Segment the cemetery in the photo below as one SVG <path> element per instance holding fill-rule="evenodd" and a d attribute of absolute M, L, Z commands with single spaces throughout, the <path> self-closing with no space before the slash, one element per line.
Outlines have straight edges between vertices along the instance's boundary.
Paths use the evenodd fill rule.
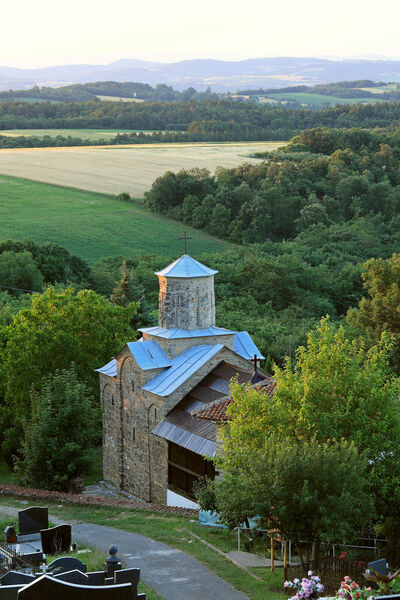
<path fill-rule="evenodd" d="M 5 527 L 5 542 L 0 542 L 0 600 L 24 599 L 29 600 L 50 600 L 56 598 L 60 600 L 84 600 L 92 598 L 94 600 L 146 600 L 146 594 L 137 592 L 140 575 L 140 568 L 122 568 L 117 546 L 111 545 L 102 571 L 88 572 L 86 564 L 77 558 L 63 555 L 73 549 L 76 544 L 71 544 L 71 525 L 61 525 L 48 528 L 48 507 L 32 507 L 18 511 L 18 534 L 13 526 Z M 61 555 L 47 564 L 46 554 Z"/>

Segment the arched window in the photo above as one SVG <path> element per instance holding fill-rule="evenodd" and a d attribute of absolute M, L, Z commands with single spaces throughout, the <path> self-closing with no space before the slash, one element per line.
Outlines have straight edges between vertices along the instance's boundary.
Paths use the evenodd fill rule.
<path fill-rule="evenodd" d="M 112 406 L 114 406 L 114 395 L 112 395 L 111 402 Z"/>
<path fill-rule="evenodd" d="M 154 408 L 154 418 L 156 421 L 157 417 L 157 410 L 158 409 Z"/>

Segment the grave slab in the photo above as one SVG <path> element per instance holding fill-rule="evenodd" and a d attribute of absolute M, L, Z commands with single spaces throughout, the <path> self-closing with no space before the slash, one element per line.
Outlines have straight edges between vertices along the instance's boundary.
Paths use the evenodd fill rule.
<path fill-rule="evenodd" d="M 69 551 L 71 543 L 71 525 L 63 524 L 47 529 L 42 529 L 40 532 L 43 553 L 47 554 L 54 554 Z"/>
<path fill-rule="evenodd" d="M 23 535 L 41 532 L 40 530 L 48 528 L 48 507 L 39 507 L 35 506 L 19 511 L 18 510 L 19 530 L 19 534 Z"/>
<path fill-rule="evenodd" d="M 87 573 L 87 566 L 82 562 L 78 559 L 74 557 L 64 556 L 66 557 L 60 557 L 54 560 L 48 565 L 47 570 L 53 573 L 60 573 L 69 571 L 74 570 L 78 570 L 83 573 Z"/>
<path fill-rule="evenodd" d="M 30 575 L 19 571 L 10 570 L 4 575 L 0 579 L 0 585 L 4 586 L 5 585 L 9 586 L 12 585 L 18 585 L 20 584 L 25 585 L 30 582 L 34 580 L 34 575 Z"/>
<path fill-rule="evenodd" d="M 130 584 L 122 584 L 110 586 L 82 586 L 62 581 L 48 575 L 44 575 L 31 583 L 18 590 L 18 600 L 111 600 L 132 600 L 132 588 Z"/>
<path fill-rule="evenodd" d="M 89 585 L 88 576 L 80 571 L 76 569 L 73 570 L 54 575 L 55 578 L 63 581 L 80 585 Z"/>

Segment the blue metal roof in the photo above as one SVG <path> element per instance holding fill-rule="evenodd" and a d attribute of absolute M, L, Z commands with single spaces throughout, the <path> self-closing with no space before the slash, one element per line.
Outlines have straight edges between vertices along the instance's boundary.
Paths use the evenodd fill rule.
<path fill-rule="evenodd" d="M 117 375 L 117 363 L 116 359 L 112 359 L 112 360 L 102 367 L 98 369 L 94 370 L 97 372 L 102 373 L 111 377 L 116 377 Z"/>
<path fill-rule="evenodd" d="M 237 332 L 234 337 L 234 350 L 235 352 L 248 360 L 252 360 L 255 354 L 260 360 L 265 358 L 261 353 L 254 343 L 252 339 L 247 331 L 243 331 L 241 332 Z"/>
<path fill-rule="evenodd" d="M 170 339 L 201 337 L 235 334 L 237 332 L 213 326 L 207 329 L 188 330 L 182 329 L 169 329 L 159 326 L 154 326 L 152 327 L 139 329 L 140 332 L 163 338 Z"/>
<path fill-rule="evenodd" d="M 172 362 L 165 353 L 163 349 L 154 341 L 139 341 L 137 342 L 128 342 L 127 345 L 132 355 L 141 369 L 145 370 L 170 367 Z"/>
<path fill-rule="evenodd" d="M 191 347 L 172 359 L 172 366 L 156 376 L 153 380 L 144 385 L 142 389 L 164 397 L 169 395 L 178 388 L 200 368 L 205 364 L 224 347 L 221 343 L 212 346 L 208 345 L 203 345 Z"/>
<path fill-rule="evenodd" d="M 215 275 L 218 271 L 211 269 L 186 254 L 181 257 L 160 271 L 154 273 L 158 276 L 182 278 L 194 278 Z"/>

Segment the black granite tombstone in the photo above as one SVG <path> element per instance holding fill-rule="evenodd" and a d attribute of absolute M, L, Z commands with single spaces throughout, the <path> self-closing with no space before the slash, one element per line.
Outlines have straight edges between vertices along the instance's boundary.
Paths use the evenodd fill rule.
<path fill-rule="evenodd" d="M 123 569 L 115 571 L 114 576 L 114 581 L 116 584 L 123 583 L 131 583 L 132 586 L 133 598 L 136 599 L 137 593 L 137 589 L 140 578 L 140 568 L 131 568 L 129 569 Z"/>
<path fill-rule="evenodd" d="M 18 590 L 18 600 L 102 600 L 132 600 L 132 588 L 130 584 L 121 584 L 109 586 L 83 586 L 62 581 L 48 575 L 44 575 L 31 583 Z"/>
<path fill-rule="evenodd" d="M 87 573 L 88 581 L 88 585 L 95 586 L 104 586 L 105 584 L 105 572 L 103 571 L 98 571 L 94 572 L 89 572 Z"/>
<path fill-rule="evenodd" d="M 18 585 L 0 586 L 0 600 L 16 600 L 18 596 L 18 591 L 24 586 L 20 584 Z"/>
<path fill-rule="evenodd" d="M 43 553 L 47 554 L 54 554 L 62 552 L 69 551 L 71 543 L 71 526 L 65 524 L 47 529 L 42 529 L 40 532 Z"/>
<path fill-rule="evenodd" d="M 50 563 L 47 568 L 48 572 L 54 573 L 61 573 L 73 570 L 78 570 L 83 573 L 87 573 L 87 566 L 82 562 L 78 559 L 74 557 L 59 557 Z"/>
<path fill-rule="evenodd" d="M 18 511 L 19 529 L 19 535 L 25 535 L 35 533 L 39 533 L 43 529 L 48 529 L 48 507 L 31 507 L 23 510 Z"/>
<path fill-rule="evenodd" d="M 90 585 L 89 583 L 88 576 L 77 569 L 76 569 L 54 575 L 55 578 L 63 581 L 80 585 Z"/>
<path fill-rule="evenodd" d="M 38 566 L 44 562 L 46 562 L 41 551 L 36 551 L 38 552 L 35 552 L 19 555 L 21 560 L 26 562 L 31 565 Z"/>
<path fill-rule="evenodd" d="M 34 575 L 27 574 L 19 571 L 10 570 L 4 575 L 0 579 L 0 585 L 17 585 L 22 584 L 24 585 L 34 580 L 35 579 Z"/>

